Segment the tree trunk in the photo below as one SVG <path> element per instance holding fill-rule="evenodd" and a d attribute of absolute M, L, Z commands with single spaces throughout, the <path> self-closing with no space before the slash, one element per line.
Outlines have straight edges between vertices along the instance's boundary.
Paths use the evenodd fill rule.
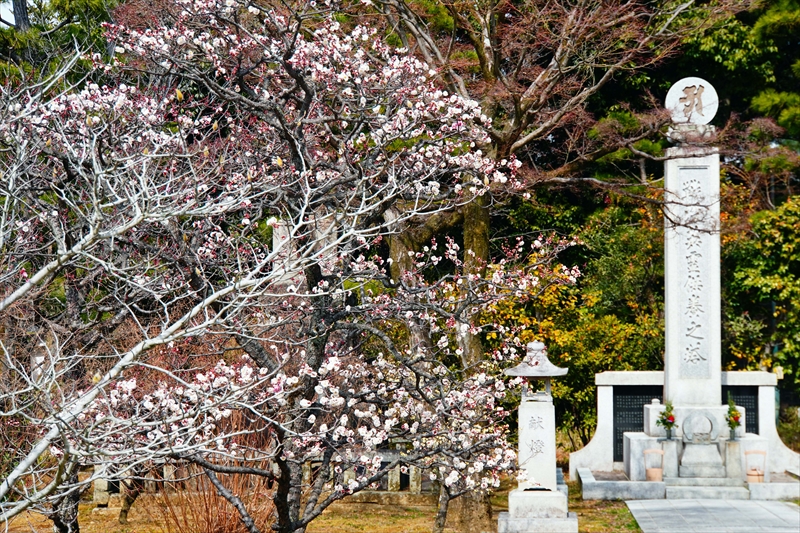
<path fill-rule="evenodd" d="M 451 501 L 447 513 L 449 527 L 460 533 L 493 533 L 497 531 L 497 523 L 493 517 L 489 493 L 474 492 L 465 494 Z"/>
<path fill-rule="evenodd" d="M 55 500 L 53 504 L 53 510 L 50 516 L 53 523 L 53 533 L 79 533 L 78 512 L 78 508 L 80 497 L 80 491 L 76 488 Z M 64 480 L 67 485 L 77 485 L 78 481 L 78 465 L 74 464 L 69 467 L 72 470 L 66 475 Z"/>
<path fill-rule="evenodd" d="M 432 533 L 443 533 L 446 522 L 447 513 L 450 500 L 450 495 L 445 484 L 441 481 L 439 491 L 439 495 L 437 513 L 432 531 Z"/>
<path fill-rule="evenodd" d="M 145 473 L 136 469 L 129 474 L 130 477 L 120 480 L 121 498 L 121 509 L 118 518 L 118 522 L 123 525 L 128 523 L 128 514 L 133 504 L 144 490 L 144 480 L 139 477 Z"/>
<path fill-rule="evenodd" d="M 464 275 L 476 274 L 483 277 L 489 257 L 489 227 L 490 219 L 488 206 L 490 197 L 486 194 L 479 197 L 464 207 L 463 231 L 464 245 Z M 483 348 L 480 339 L 472 333 L 457 329 L 457 342 L 462 351 L 462 363 L 465 369 L 475 364 L 483 358 Z M 469 319 L 469 315 L 463 318 Z"/>
<path fill-rule="evenodd" d="M 390 256 L 392 263 L 390 271 L 395 283 L 401 279 L 403 273 L 413 268 L 413 260 L 408 256 L 408 252 L 416 252 L 425 245 L 430 244 L 431 239 L 447 230 L 456 226 L 464 220 L 464 210 L 460 209 L 434 214 L 426 218 L 425 222 L 417 225 L 407 222 L 402 223 L 397 222 L 399 214 L 395 209 L 388 209 L 383 216 L 393 234 L 387 237 L 390 250 Z"/>
<path fill-rule="evenodd" d="M 13 13 L 15 21 L 15 28 L 19 31 L 28 31 L 31 27 L 28 11 L 27 0 L 13 0 Z"/>

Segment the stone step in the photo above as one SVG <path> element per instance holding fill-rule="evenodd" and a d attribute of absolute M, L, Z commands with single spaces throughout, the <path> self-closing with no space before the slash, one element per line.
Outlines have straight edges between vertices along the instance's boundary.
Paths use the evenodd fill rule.
<path fill-rule="evenodd" d="M 707 486 L 668 486 L 666 489 L 666 499 L 711 499 L 734 500 L 748 500 L 750 497 L 750 493 L 745 487 Z"/>
<path fill-rule="evenodd" d="M 668 486 L 700 486 L 723 487 L 744 487 L 744 481 L 742 480 L 731 478 L 686 478 L 664 477 L 663 481 Z"/>

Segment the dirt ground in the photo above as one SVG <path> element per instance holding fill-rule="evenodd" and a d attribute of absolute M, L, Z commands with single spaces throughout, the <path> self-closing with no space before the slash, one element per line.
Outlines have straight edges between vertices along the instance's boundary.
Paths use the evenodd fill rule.
<path fill-rule="evenodd" d="M 435 508 L 360 504 L 338 504 L 331 507 L 308 528 L 308 533 L 428 533 L 431 529 L 435 513 Z M 131 509 L 128 525 L 120 525 L 117 521 L 119 508 L 95 509 L 93 503 L 83 503 L 80 507 L 79 523 L 82 533 L 172 533 L 164 525 L 158 501 L 152 496 L 142 496 Z M 640 530 L 624 502 L 614 501 L 584 501 L 580 499 L 580 490 L 577 483 L 570 483 L 570 510 L 578 513 L 580 533 L 636 533 Z M 12 521 L 8 533 L 49 533 L 52 529 L 51 522 L 40 515 L 26 513 Z M 492 499 L 495 514 L 507 508 L 507 491 L 494 495 Z M 183 531 L 173 533 L 204 533 L 197 531 Z"/>

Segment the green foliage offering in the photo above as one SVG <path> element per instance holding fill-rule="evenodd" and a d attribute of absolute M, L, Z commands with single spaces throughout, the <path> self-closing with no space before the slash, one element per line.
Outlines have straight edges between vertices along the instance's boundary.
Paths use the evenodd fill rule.
<path fill-rule="evenodd" d="M 735 403 L 730 392 L 728 392 L 728 410 L 726 416 L 726 421 L 732 433 L 732 435 L 735 429 L 741 425 L 741 414 L 736 407 Z"/>

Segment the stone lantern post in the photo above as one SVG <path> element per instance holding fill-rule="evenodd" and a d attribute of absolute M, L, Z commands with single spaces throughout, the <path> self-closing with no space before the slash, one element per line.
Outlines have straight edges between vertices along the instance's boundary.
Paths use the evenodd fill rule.
<path fill-rule="evenodd" d="M 524 377 L 529 382 L 523 387 L 519 413 L 519 440 L 518 459 L 521 476 L 518 488 L 509 492 L 509 512 L 500 514 L 498 533 L 529 533 L 543 531 L 554 533 L 578 533 L 577 514 L 568 512 L 567 495 L 557 490 L 555 422 L 555 414 L 550 384 L 551 378 L 566 375 L 569 370 L 553 365 L 547 357 L 545 345 L 537 341 L 528 344 L 526 357 L 520 364 L 505 371 L 505 375 Z M 546 390 L 531 393 L 527 385 L 536 380 L 544 380 Z"/>

